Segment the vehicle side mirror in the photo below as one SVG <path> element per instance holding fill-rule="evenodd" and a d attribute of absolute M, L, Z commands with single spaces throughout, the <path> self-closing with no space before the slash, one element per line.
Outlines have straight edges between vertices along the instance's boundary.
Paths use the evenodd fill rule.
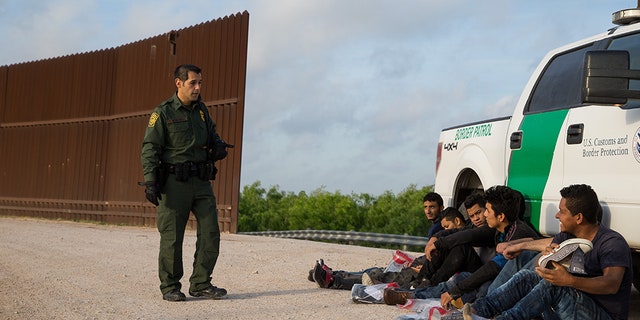
<path fill-rule="evenodd" d="M 589 51 L 585 53 L 582 95 L 582 103 L 607 104 L 626 104 L 628 98 L 640 98 L 640 91 L 636 90 L 629 90 L 629 80 L 636 80 L 640 79 L 640 70 L 630 70 L 629 66 L 630 62 L 629 51 Z"/>

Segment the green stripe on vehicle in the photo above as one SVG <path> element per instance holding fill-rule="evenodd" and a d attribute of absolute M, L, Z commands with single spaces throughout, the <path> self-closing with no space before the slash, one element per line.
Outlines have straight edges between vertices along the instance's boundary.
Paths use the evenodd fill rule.
<path fill-rule="evenodd" d="M 526 115 L 519 128 L 523 132 L 521 149 L 512 150 L 510 160 L 507 185 L 523 193 L 530 207 L 530 221 L 538 231 L 539 227 L 542 195 L 546 185 L 561 127 L 568 113 L 569 109 Z"/>

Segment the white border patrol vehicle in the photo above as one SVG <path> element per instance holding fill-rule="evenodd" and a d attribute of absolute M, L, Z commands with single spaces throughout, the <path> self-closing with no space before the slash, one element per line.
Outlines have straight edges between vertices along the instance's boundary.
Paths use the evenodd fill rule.
<path fill-rule="evenodd" d="M 634 251 L 634 284 L 640 289 L 640 192 L 635 183 L 640 181 L 640 8 L 619 11 L 613 14 L 613 21 L 617 26 L 601 34 L 553 50 L 546 55 L 527 83 L 518 101 L 512 116 L 467 124 L 442 130 L 438 143 L 435 189 L 445 200 L 445 205 L 460 206 L 466 196 L 475 190 L 482 190 L 495 185 L 507 185 L 523 193 L 526 200 L 525 218 L 542 234 L 549 236 L 559 232 L 559 223 L 555 218 L 560 199 L 559 189 L 572 184 L 589 184 L 596 191 L 603 206 L 602 223 L 621 233 Z"/>

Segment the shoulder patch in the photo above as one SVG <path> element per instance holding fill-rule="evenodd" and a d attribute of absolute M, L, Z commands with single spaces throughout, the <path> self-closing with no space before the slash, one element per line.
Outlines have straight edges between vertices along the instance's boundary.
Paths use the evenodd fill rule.
<path fill-rule="evenodd" d="M 201 110 L 199 111 L 202 121 L 205 122 L 205 115 L 203 111 Z"/>
<path fill-rule="evenodd" d="M 155 126 L 156 122 L 159 117 L 159 114 L 157 112 L 153 112 L 150 117 L 149 121 L 148 126 L 149 127 L 151 128 Z"/>

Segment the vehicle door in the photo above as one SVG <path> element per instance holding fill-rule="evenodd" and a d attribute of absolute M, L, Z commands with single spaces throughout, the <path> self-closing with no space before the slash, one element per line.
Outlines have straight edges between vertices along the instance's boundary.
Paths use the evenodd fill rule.
<path fill-rule="evenodd" d="M 522 120 L 518 122 L 513 121 L 510 130 L 510 144 L 511 154 L 508 169 L 507 185 L 523 193 L 526 200 L 526 211 L 525 216 L 540 233 L 549 235 L 559 232 L 559 226 L 555 216 L 560 198 L 559 191 L 563 186 L 564 149 L 566 137 L 567 116 L 572 107 L 579 106 L 581 102 L 582 72 L 585 52 L 599 48 L 602 44 L 595 42 L 563 52 L 558 52 L 549 59 L 533 87 L 523 110 Z"/>
<path fill-rule="evenodd" d="M 603 205 L 603 224 L 623 234 L 631 247 L 640 248 L 640 233 L 635 229 L 638 225 L 636 217 L 640 211 L 639 200 L 634 183 L 640 179 L 640 100 L 631 100 L 624 106 L 604 105 L 588 105 L 570 109 L 567 119 L 567 127 L 566 134 L 562 142 L 564 146 L 564 185 L 580 183 L 591 185 L 598 195 Z M 630 68 L 640 70 L 640 33 L 613 38 L 607 47 L 607 50 L 625 50 L 630 53 Z M 630 89 L 640 90 L 640 81 L 630 80 Z"/>

